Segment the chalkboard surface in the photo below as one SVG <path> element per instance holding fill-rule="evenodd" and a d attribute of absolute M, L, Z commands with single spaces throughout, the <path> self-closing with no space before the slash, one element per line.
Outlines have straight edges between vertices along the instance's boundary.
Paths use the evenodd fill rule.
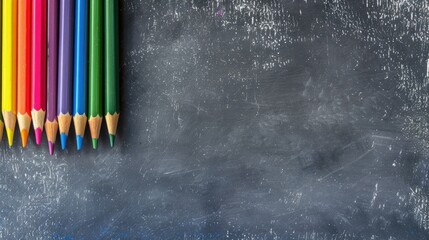
<path fill-rule="evenodd" d="M 428 77 L 429 7 L 427 1 L 361 0 L 146 0 L 120 1 L 122 110 L 116 148 L 110 149 L 104 125 L 98 151 L 91 150 L 88 129 L 84 150 L 78 153 L 72 140 L 67 151 L 57 150 L 55 156 L 49 157 L 45 138 L 43 146 L 35 147 L 33 136 L 28 149 L 22 150 L 17 142 L 11 150 L 2 143 L 0 174 L 0 239 L 245 239 L 352 240 L 356 239 L 411 240 L 429 239 L 429 152 Z"/>

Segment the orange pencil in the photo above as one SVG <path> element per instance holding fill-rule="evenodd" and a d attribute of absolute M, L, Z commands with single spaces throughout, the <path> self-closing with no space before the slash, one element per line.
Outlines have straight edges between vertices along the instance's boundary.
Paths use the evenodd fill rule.
<path fill-rule="evenodd" d="M 17 59 L 17 118 L 21 134 L 22 147 L 26 147 L 31 121 L 31 0 L 20 0 L 18 3 L 18 25 L 17 50 L 18 54 Z"/>

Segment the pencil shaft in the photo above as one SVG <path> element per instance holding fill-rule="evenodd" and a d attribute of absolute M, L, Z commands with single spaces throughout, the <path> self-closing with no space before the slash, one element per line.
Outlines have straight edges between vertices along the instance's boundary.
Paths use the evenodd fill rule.
<path fill-rule="evenodd" d="M 75 30 L 74 73 L 74 93 L 73 118 L 76 136 L 77 146 L 78 151 L 82 148 L 83 138 L 85 131 L 87 120 L 87 66 L 88 60 L 87 56 L 88 46 L 88 0 L 76 0 Z"/>
<path fill-rule="evenodd" d="M 101 93 L 102 89 L 102 65 L 103 67 L 102 58 L 102 45 L 103 41 L 102 36 L 102 29 L 103 24 L 102 19 L 102 0 L 94 0 L 90 2 L 90 16 L 89 27 L 90 25 L 89 34 L 90 32 L 89 39 L 89 105 L 88 109 L 89 117 L 93 117 L 102 116 L 102 97 Z"/>
<path fill-rule="evenodd" d="M 2 76 L 2 111 L 9 111 L 16 115 L 16 49 L 17 51 L 16 43 L 17 31 L 16 33 L 17 15 L 17 5 L 15 0 L 3 0 L 3 15 L 2 22 L 3 26 L 2 31 Z"/>
<path fill-rule="evenodd" d="M 89 105 L 88 109 L 89 117 L 89 122 L 88 120 L 94 150 L 97 148 L 102 120 L 102 69 L 103 65 L 102 58 L 102 51 L 103 35 L 102 37 L 103 25 L 102 17 L 103 11 L 103 0 L 90 0 L 89 25 L 89 95 Z"/>
<path fill-rule="evenodd" d="M 0 142 L 1 142 L 3 135 L 4 126 L 4 122 L 3 117 L 1 111 L 0 112 Z M 0 56 L 2 56 L 2 36 L 2 25 L 0 22 Z M 1 20 L 3 15 L 2 12 L 2 3 L 0 0 L 0 18 Z M 0 85 L 0 109 L 2 105 L 1 103 L 2 101 L 1 92 L 1 83 Z M 2 57 L 0 57 L 0 66 L 2 65 Z M 1 67 L 0 69 L 0 74 L 2 74 L 1 71 L 2 73 Z"/>
<path fill-rule="evenodd" d="M 28 136 L 31 123 L 31 6 L 31 0 L 22 0 L 18 2 L 17 23 L 18 27 L 17 34 L 17 119 L 21 135 L 22 146 L 26 148 Z"/>
<path fill-rule="evenodd" d="M 17 53 L 18 54 L 17 59 L 17 110 L 19 114 L 31 116 L 31 0 L 22 0 L 18 2 L 18 20 Z"/>
<path fill-rule="evenodd" d="M 88 58 L 87 60 L 88 36 L 88 0 L 76 0 L 75 23 L 75 37 L 74 60 L 74 96 L 73 115 L 77 114 L 82 115 L 86 114 L 87 110 L 87 66 Z"/>
<path fill-rule="evenodd" d="M 58 87 L 57 110 L 61 145 L 63 150 L 65 149 L 72 117 L 72 105 L 73 83 L 73 65 L 74 57 L 73 53 L 74 45 L 74 8 L 75 6 L 74 1 L 66 0 L 60 0 L 59 3 L 60 7 L 59 24 L 59 40 L 58 63 Z"/>
<path fill-rule="evenodd" d="M 47 113 L 45 125 L 46 133 L 49 149 L 50 154 L 52 155 L 54 151 L 54 146 L 56 139 L 58 129 L 57 112 L 57 80 L 58 48 L 58 0 L 48 0 L 47 16 L 48 48 L 47 59 L 48 63 L 47 70 L 47 85 L 48 89 L 47 98 Z"/>
<path fill-rule="evenodd" d="M 114 0 L 105 0 L 105 11 L 104 15 L 105 23 L 105 31 L 104 29 L 105 37 L 105 57 L 104 76 L 105 80 L 104 85 L 104 112 L 110 140 L 110 146 L 114 146 L 119 116 L 119 66 L 119 47 L 118 14 L 118 1 Z"/>
<path fill-rule="evenodd" d="M 58 95 L 57 114 L 72 114 L 72 97 L 73 81 L 72 77 L 73 71 L 73 59 L 74 37 L 74 1 L 66 0 L 60 0 L 60 14 L 59 39 L 58 66 Z"/>
<path fill-rule="evenodd" d="M 48 0 L 48 59 L 48 63 L 47 70 L 48 68 L 47 77 L 48 86 L 47 105 L 47 120 L 52 121 L 56 120 L 57 112 L 57 75 L 58 53 L 58 0 Z"/>
<path fill-rule="evenodd" d="M 47 77 L 47 50 L 47 0 L 34 0 L 32 7 L 32 112 L 33 126 L 35 131 L 36 145 L 41 143 L 43 128 L 44 128 L 47 99 L 46 93 Z"/>
<path fill-rule="evenodd" d="M 105 65 L 104 69 L 105 73 L 105 83 L 104 90 L 105 88 L 104 99 L 105 97 L 104 106 L 105 114 L 109 113 L 112 115 L 119 112 L 119 49 L 118 16 L 118 1 L 114 0 L 105 0 Z"/>
<path fill-rule="evenodd" d="M 16 102 L 16 77 L 17 41 L 17 1 L 13 0 L 4 0 L 2 7 L 2 111 L 8 139 L 9 146 L 12 146 L 14 133 L 16 122 L 17 105 Z"/>
<path fill-rule="evenodd" d="M 47 33 L 46 29 L 47 25 L 47 16 L 46 12 L 47 8 L 46 0 L 34 0 L 32 8 L 32 75 L 32 109 L 37 111 L 41 110 L 46 111 L 46 46 L 46 37 Z"/>

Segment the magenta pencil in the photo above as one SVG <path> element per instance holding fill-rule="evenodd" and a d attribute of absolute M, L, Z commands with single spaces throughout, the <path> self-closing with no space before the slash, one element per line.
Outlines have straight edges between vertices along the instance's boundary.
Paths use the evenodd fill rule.
<path fill-rule="evenodd" d="M 46 45 L 47 11 L 47 4 L 46 0 L 34 0 L 32 6 L 32 74 L 32 108 L 33 126 L 35 131 L 36 143 L 38 146 L 41 142 L 45 118 L 46 110 L 46 51 L 47 43 Z"/>

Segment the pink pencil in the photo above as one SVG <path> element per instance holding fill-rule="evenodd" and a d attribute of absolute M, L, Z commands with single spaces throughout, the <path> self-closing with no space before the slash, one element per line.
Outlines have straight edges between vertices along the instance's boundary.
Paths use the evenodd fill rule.
<path fill-rule="evenodd" d="M 46 44 L 47 36 L 47 0 L 34 0 L 32 6 L 32 68 L 31 72 L 32 86 L 32 108 L 33 126 L 35 130 L 36 143 L 39 145 L 41 142 L 46 110 L 46 96 L 47 72 L 46 65 L 47 67 L 46 56 L 47 48 Z"/>

